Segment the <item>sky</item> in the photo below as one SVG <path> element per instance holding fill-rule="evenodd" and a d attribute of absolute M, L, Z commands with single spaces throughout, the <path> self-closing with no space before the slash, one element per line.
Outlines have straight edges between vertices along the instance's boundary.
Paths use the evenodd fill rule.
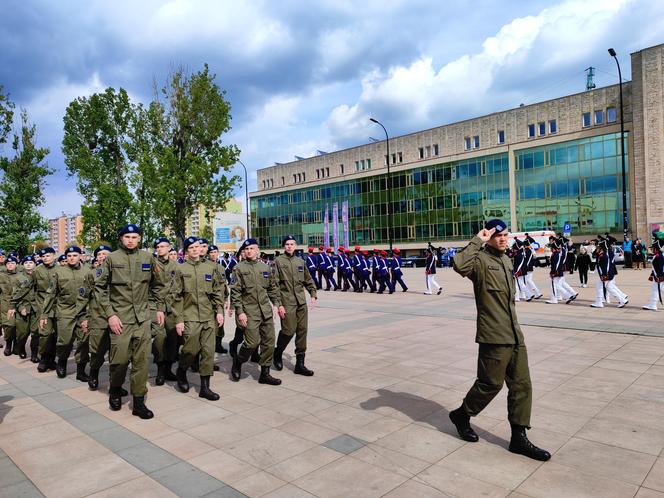
<path fill-rule="evenodd" d="M 103 1 L 99 0 L 5 0 L 0 19 L 0 83 L 18 107 L 25 107 L 37 128 L 37 145 L 51 149 L 46 162 L 57 171 L 49 178 L 41 213 L 47 217 L 80 212 L 81 201 L 74 178 L 68 177 L 61 149 L 64 110 L 72 100 L 111 88 L 126 88 L 133 101 L 150 102 L 154 81 L 163 86 L 171 70 L 181 66 L 194 73 L 208 63 L 231 104 L 232 128 L 223 141 L 236 144 L 248 169 L 250 192 L 256 189 L 256 170 L 280 162 L 368 143 L 371 137 L 383 138 L 382 129 L 368 120 L 376 117 L 395 136 L 585 90 L 585 68 L 595 66 L 597 87 L 618 83 L 616 64 L 606 51 L 611 46 L 618 52 L 624 80 L 630 80 L 629 53 L 664 42 L 664 1 L 643 0 L 569 0 L 565 1 L 459 0 L 268 1 L 182 0 Z M 235 193 L 243 200 L 244 186 Z M 6 143 L 0 154 L 10 153 Z M 232 172 L 243 174 L 240 166 Z"/>

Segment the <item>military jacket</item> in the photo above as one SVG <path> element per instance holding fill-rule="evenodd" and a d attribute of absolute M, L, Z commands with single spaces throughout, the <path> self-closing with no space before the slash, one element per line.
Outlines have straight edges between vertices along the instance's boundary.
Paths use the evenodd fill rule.
<path fill-rule="evenodd" d="M 95 278 L 95 297 L 99 303 L 105 320 L 116 314 L 123 323 L 141 323 L 151 318 L 149 307 L 149 297 L 153 298 L 157 311 L 164 311 L 164 297 L 166 290 L 165 280 L 159 267 L 155 265 L 153 256 L 148 252 L 136 249 L 130 250 L 122 247 L 107 256 L 101 267 L 96 269 Z"/>
<path fill-rule="evenodd" d="M 14 282 L 11 299 L 10 300 L 10 308 L 16 310 L 17 314 L 22 310 L 26 310 L 27 314 L 40 311 L 36 305 L 35 298 L 34 271 L 30 273 L 24 271 L 18 274 Z"/>
<path fill-rule="evenodd" d="M 79 295 L 79 304 L 80 308 L 85 310 L 85 317 L 88 321 L 88 325 L 89 329 L 104 329 L 108 328 L 108 323 L 101 306 L 97 299 L 94 291 L 96 271 L 98 269 L 86 268 L 84 283 L 85 292 L 83 295 Z"/>
<path fill-rule="evenodd" d="M 164 303 L 164 311 L 167 313 L 172 313 L 173 311 L 172 305 L 174 297 L 173 292 L 173 285 L 177 274 L 181 266 L 176 262 L 166 258 L 155 257 L 154 262 L 157 266 L 159 273 L 161 273 L 165 288 L 163 295 Z M 156 310 L 157 306 L 154 297 L 149 297 L 150 303 L 150 310 Z"/>
<path fill-rule="evenodd" d="M 216 314 L 224 314 L 224 297 L 226 290 L 226 283 L 220 266 L 208 260 L 193 261 L 188 259 L 180 266 L 173 283 L 173 314 L 176 323 L 188 322 L 207 322 L 213 320 Z"/>
<path fill-rule="evenodd" d="M 282 305 L 278 284 L 271 268 L 264 262 L 243 260 L 233 270 L 231 280 L 231 304 L 238 316 L 243 313 L 254 316 L 261 314 L 264 319 L 272 318 L 273 314 L 271 303 L 276 306 Z"/>
<path fill-rule="evenodd" d="M 36 267 L 32 273 L 34 280 L 35 300 L 34 300 L 36 308 L 35 310 L 38 316 L 42 316 L 43 306 L 51 281 L 56 270 L 60 266 L 55 263 L 50 266 L 50 267 L 43 264 Z"/>
<path fill-rule="evenodd" d="M 306 304 L 305 289 L 312 297 L 316 298 L 316 286 L 312 279 L 311 274 L 305 266 L 305 262 L 301 258 L 294 255 L 290 256 L 286 254 L 282 254 L 275 259 L 275 268 L 280 292 L 281 304 L 286 307 Z"/>
<path fill-rule="evenodd" d="M 75 267 L 68 265 L 57 267 L 50 282 L 43 305 L 42 314 L 41 318 L 58 317 L 76 318 L 84 311 L 79 300 L 79 296 L 85 295 L 85 275 L 88 270 L 79 264 Z"/>
<path fill-rule="evenodd" d="M 482 240 L 476 235 L 465 248 L 457 253 L 454 258 L 454 270 L 461 275 L 468 278 L 473 282 L 477 313 L 477 325 L 476 342 L 487 344 L 524 344 L 524 339 L 517 318 L 514 300 L 515 296 L 514 280 L 512 276 L 513 270 L 511 260 L 503 253 L 487 245 L 483 246 Z"/>

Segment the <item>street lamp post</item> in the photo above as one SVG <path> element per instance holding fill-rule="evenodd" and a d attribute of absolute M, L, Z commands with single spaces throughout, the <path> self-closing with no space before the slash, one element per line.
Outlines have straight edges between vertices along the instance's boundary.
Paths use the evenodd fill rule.
<path fill-rule="evenodd" d="M 237 162 L 243 166 L 245 177 L 245 198 L 247 214 L 247 239 L 251 237 L 250 213 L 248 189 L 248 176 L 247 169 L 243 162 L 238 159 Z"/>
<path fill-rule="evenodd" d="M 623 216 L 623 225 L 624 237 L 626 237 L 628 233 L 628 223 L 629 225 L 627 210 L 627 188 L 626 165 L 625 151 L 624 134 L 624 118 L 623 95 L 623 91 L 621 71 L 620 65 L 617 56 L 616 52 L 613 48 L 609 48 L 608 51 L 609 55 L 613 57 L 617 65 L 619 78 L 620 119 L 621 154 L 622 166 L 622 194 Z"/>
<path fill-rule="evenodd" d="M 379 125 L 383 128 L 386 138 L 386 149 L 387 153 L 386 157 L 387 171 L 387 179 L 388 201 L 388 207 L 387 211 L 388 221 L 388 238 L 390 255 L 392 255 L 393 244 L 392 229 L 392 187 L 390 167 L 389 137 L 388 133 L 384 125 L 374 118 L 370 118 L 370 121 Z"/>

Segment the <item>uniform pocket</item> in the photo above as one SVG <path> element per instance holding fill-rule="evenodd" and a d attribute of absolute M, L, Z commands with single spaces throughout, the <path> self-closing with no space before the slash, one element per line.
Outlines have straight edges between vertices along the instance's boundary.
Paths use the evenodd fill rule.
<path fill-rule="evenodd" d="M 503 271 L 501 267 L 496 265 L 488 265 L 487 268 L 485 281 L 486 289 L 491 292 L 505 292 L 504 283 L 504 275 Z"/>

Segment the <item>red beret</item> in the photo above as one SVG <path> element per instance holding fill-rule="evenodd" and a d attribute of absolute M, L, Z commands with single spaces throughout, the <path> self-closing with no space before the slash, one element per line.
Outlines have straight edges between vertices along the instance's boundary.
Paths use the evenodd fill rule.
<path fill-rule="evenodd" d="M 323 249 L 324 251 L 324 246 L 322 245 L 320 245 L 318 249 L 322 251 Z"/>
<path fill-rule="evenodd" d="M 330 253 L 332 252 L 332 248 L 330 247 L 329 246 L 326 250 L 326 252 Z"/>
<path fill-rule="evenodd" d="M 355 246 L 354 249 L 356 251 L 360 251 L 361 249 L 361 247 L 359 246 Z"/>
<path fill-rule="evenodd" d="M 345 249 L 345 254 L 350 254 L 351 252 L 351 250 L 349 249 Z"/>
<path fill-rule="evenodd" d="M 313 253 L 314 249 L 313 247 L 309 247 L 308 250 L 309 253 Z"/>
<path fill-rule="evenodd" d="M 345 251 L 345 248 L 342 246 L 341 246 L 337 249 L 340 251 Z"/>
<path fill-rule="evenodd" d="M 366 256 L 367 255 L 369 254 L 367 250 L 363 250 L 365 251 L 362 251 L 362 254 Z"/>
<path fill-rule="evenodd" d="M 381 250 L 380 252 L 381 256 L 387 256 L 387 252 L 385 250 Z"/>
<path fill-rule="evenodd" d="M 379 250 L 375 248 L 374 247 L 373 252 L 377 254 L 378 252 L 379 254 Z"/>
<path fill-rule="evenodd" d="M 400 249 L 396 248 L 393 251 L 394 254 L 400 254 Z"/>

